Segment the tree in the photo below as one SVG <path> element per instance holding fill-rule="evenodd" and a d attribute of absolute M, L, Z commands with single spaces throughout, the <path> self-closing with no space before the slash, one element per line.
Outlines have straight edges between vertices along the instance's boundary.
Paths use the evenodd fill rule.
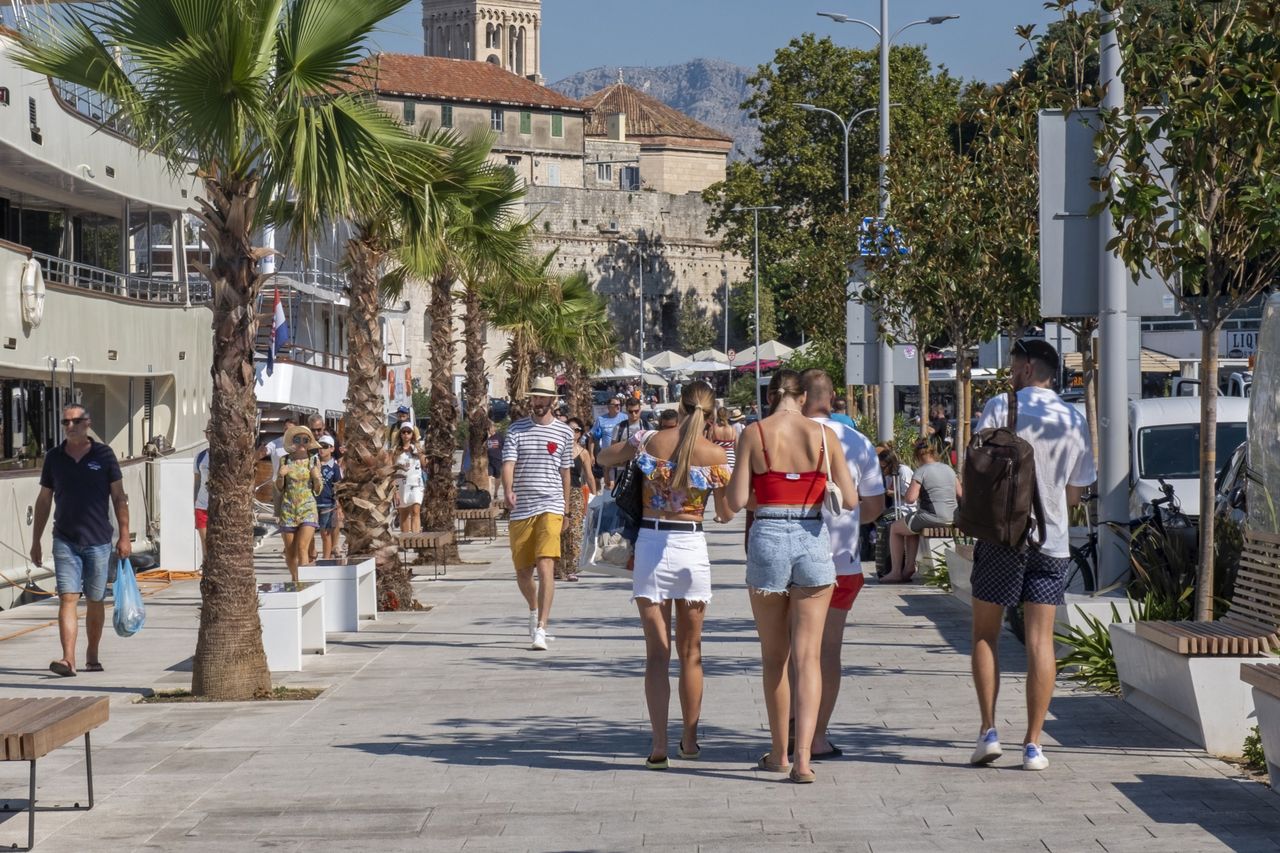
<path fill-rule="evenodd" d="M 489 148 L 485 139 L 463 142 L 450 131 L 435 131 L 418 138 L 406 132 L 394 161 L 396 169 L 352 214 L 353 235 L 346 244 L 345 259 L 349 273 L 350 305 L 347 326 L 349 356 L 347 410 L 344 422 L 345 477 L 338 487 L 349 553 L 375 557 L 380 610 L 408 609 L 413 599 L 408 573 L 397 558 L 397 546 L 389 526 L 394 464 L 386 444 L 384 375 L 386 369 L 379 317 L 384 298 L 398 298 L 410 273 L 430 274 L 436 259 L 435 248 L 445 203 L 467 202 L 490 187 L 492 171 L 484 164 Z M 392 261 L 396 266 L 386 275 L 381 274 Z"/>
<path fill-rule="evenodd" d="M 693 353 L 712 347 L 716 338 L 716 333 L 704 309 L 693 294 L 688 294 L 682 299 L 677 319 L 677 333 L 681 348 L 687 353 Z"/>
<path fill-rule="evenodd" d="M 252 471 L 256 436 L 253 356 L 256 331 L 256 300 L 264 277 L 256 263 L 272 251 L 252 244 L 253 228 L 263 219 L 265 199 L 291 197 L 289 233 L 304 241 L 324 217 L 343 215 L 352 201 L 389 171 L 389 142 L 401 132 L 375 104 L 351 93 L 371 30 L 408 0 L 372 0 L 356 5 L 327 0 L 225 0 L 200 4 L 175 0 L 112 0 L 92 7 L 68 7 L 41 32 L 22 34 L 14 58 L 28 69 L 86 87 L 110 98 L 142 147 L 164 156 L 175 173 L 196 173 L 204 188 L 196 212 L 213 253 L 210 265 L 202 270 L 213 286 L 213 388 L 210 409 L 210 502 L 199 633 L 192 674 L 192 692 L 215 699 L 245 699 L 268 692 L 272 684 L 262 648 L 253 557 Z"/>
<path fill-rule="evenodd" d="M 1117 253 L 1134 273 L 1152 271 L 1168 284 L 1179 305 L 1200 331 L 1202 354 L 1199 571 L 1196 598 L 1196 619 L 1213 618 L 1214 524 L 1213 501 L 1216 467 L 1216 385 L 1219 333 L 1226 318 L 1275 282 L 1280 271 L 1280 146 L 1276 145 L 1280 112 L 1280 77 L 1270 71 L 1280 65 L 1280 9 L 1265 0 L 1233 0 L 1212 4 L 1173 0 L 1175 23 L 1170 27 L 1142 10 L 1126 15 L 1119 30 L 1124 72 L 1136 91 L 1162 91 L 1159 116 L 1152 118 L 1131 110 L 1102 110 L 1101 156 L 1113 165 L 1103 179 L 1104 205 L 1116 223 L 1117 235 L 1106 248 Z"/>
<path fill-rule="evenodd" d="M 753 346 L 755 341 L 756 305 L 755 286 L 753 280 L 731 285 L 729 298 L 731 317 L 734 328 L 734 338 L 744 342 L 744 346 Z M 761 282 L 759 294 L 759 309 L 760 331 L 759 338 L 762 343 L 779 338 L 775 293 Z"/>
<path fill-rule="evenodd" d="M 458 444 L 459 409 L 453 387 L 455 287 L 477 284 L 523 264 L 527 247 L 527 228 L 519 227 L 520 219 L 514 212 L 524 193 L 512 169 L 484 164 L 483 168 L 491 177 L 490 185 L 468 197 L 451 199 L 441 205 L 441 222 L 425 259 L 429 267 L 430 369 L 429 386 L 433 405 L 423 437 L 427 479 L 423 505 L 423 530 L 453 531 L 456 519 L 456 484 L 452 465 Z M 487 136 L 482 144 L 475 146 L 475 153 L 487 157 L 492 139 Z M 446 557 L 456 557 L 456 544 L 446 550 Z"/>

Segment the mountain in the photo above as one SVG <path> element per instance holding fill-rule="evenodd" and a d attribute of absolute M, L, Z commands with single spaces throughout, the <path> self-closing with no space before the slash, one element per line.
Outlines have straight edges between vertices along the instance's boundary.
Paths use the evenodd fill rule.
<path fill-rule="evenodd" d="M 616 83 L 620 71 L 625 82 L 689 116 L 729 135 L 736 141 L 731 158 L 742 159 L 755 149 L 759 139 L 759 128 L 739 106 L 752 91 L 745 80 L 754 70 L 716 59 L 695 59 L 685 63 L 659 67 L 599 67 L 579 72 L 552 84 L 552 88 L 572 98 L 581 98 Z"/>

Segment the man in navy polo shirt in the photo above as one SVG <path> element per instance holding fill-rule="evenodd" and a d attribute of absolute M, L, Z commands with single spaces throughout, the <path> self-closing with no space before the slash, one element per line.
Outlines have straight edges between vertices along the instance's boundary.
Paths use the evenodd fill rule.
<path fill-rule="evenodd" d="M 74 403 L 63 408 L 61 422 L 67 439 L 45 456 L 36 503 L 30 557 L 36 566 L 42 565 L 42 536 L 54 501 L 53 551 L 57 589 L 60 598 L 59 628 L 63 657 L 50 663 L 50 670 L 63 677 L 76 676 L 75 656 L 78 625 L 77 604 L 82 592 L 87 598 L 86 632 L 88 641 L 85 672 L 101 672 L 99 645 L 105 621 L 105 600 L 112 535 L 107 500 L 114 508 L 119 533 L 114 552 L 121 560 L 131 554 L 127 497 L 123 489 L 121 469 L 111 447 L 89 438 L 90 418 L 86 408 Z"/>

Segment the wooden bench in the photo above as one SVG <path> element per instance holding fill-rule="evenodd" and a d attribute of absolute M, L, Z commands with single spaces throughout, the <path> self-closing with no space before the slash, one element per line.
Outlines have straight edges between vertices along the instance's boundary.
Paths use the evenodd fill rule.
<path fill-rule="evenodd" d="M 106 722 L 109 716 L 109 700 L 105 697 L 70 697 L 66 698 L 26 698 L 0 699 L 0 761 L 29 761 L 29 796 L 26 809 L 28 813 L 28 840 L 26 851 L 34 847 L 34 815 L 36 811 L 92 810 L 94 803 L 90 740 L 90 731 Z M 36 807 L 36 761 L 50 752 L 80 736 L 84 738 L 88 792 L 87 805 Z"/>
<path fill-rule="evenodd" d="M 495 503 L 486 508 L 474 509 L 456 509 L 457 529 L 457 535 L 460 540 L 465 533 L 465 529 L 467 521 L 479 521 L 486 522 L 484 526 L 487 530 L 489 543 L 493 541 L 498 537 L 498 527 L 497 522 L 502 509 Z"/>
<path fill-rule="evenodd" d="M 1136 623 L 1136 635 L 1182 655 L 1254 656 L 1267 654 L 1280 649 L 1280 536 L 1256 531 L 1247 531 L 1229 611 L 1219 620 L 1207 622 L 1170 622 L 1140 621 Z"/>
<path fill-rule="evenodd" d="M 920 541 L 917 553 L 917 568 L 933 571 L 935 558 L 942 556 L 942 550 L 935 550 L 934 541 L 953 541 L 962 534 L 953 526 L 937 526 L 924 528 L 920 533 Z"/>
<path fill-rule="evenodd" d="M 452 530 L 446 531 L 428 531 L 398 534 L 401 562 L 412 577 L 412 565 L 408 559 L 408 551 L 412 550 L 419 553 L 430 552 L 433 568 L 433 579 L 438 578 L 440 574 L 447 574 L 447 565 L 444 558 L 444 548 L 456 542 L 456 533 Z"/>

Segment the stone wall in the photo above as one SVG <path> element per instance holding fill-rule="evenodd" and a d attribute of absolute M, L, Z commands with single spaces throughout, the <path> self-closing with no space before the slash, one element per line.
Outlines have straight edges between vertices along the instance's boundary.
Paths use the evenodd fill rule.
<path fill-rule="evenodd" d="M 640 155 L 642 180 L 644 188 L 677 195 L 689 193 L 699 193 L 705 188 L 726 179 L 727 159 L 725 153 L 717 151 L 681 150 L 668 147 L 652 148 L 645 146 Z"/>

